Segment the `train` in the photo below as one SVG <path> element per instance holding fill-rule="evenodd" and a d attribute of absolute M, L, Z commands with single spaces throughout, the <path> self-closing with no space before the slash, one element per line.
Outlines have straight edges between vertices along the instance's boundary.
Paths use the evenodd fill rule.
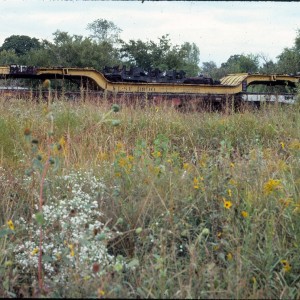
<path fill-rule="evenodd" d="M 50 80 L 55 83 L 43 88 L 44 97 L 48 98 L 52 95 L 62 95 L 73 99 L 82 98 L 93 98 L 99 101 L 105 100 L 127 104 L 139 102 L 151 104 L 166 103 L 179 108 L 185 108 L 190 106 L 200 108 L 206 107 L 213 108 L 218 108 L 230 105 L 237 107 L 244 103 L 259 106 L 264 103 L 294 104 L 297 100 L 297 91 L 300 81 L 300 75 L 280 74 L 259 74 L 243 73 L 229 74 L 217 81 L 205 76 L 187 77 L 184 71 L 171 70 L 167 71 L 160 71 L 159 69 L 147 70 L 138 67 L 134 67 L 127 70 L 125 66 L 105 67 L 100 71 L 93 68 L 61 67 L 43 67 L 16 65 L 0 66 L 0 76 L 5 82 L 16 79 L 28 79 L 42 83 Z M 59 90 L 67 81 L 74 83 L 78 86 L 77 91 Z M 33 91 L 32 87 L 28 86 L 28 94 L 34 97 L 41 95 L 41 91 Z M 262 88 L 254 89 L 258 86 L 267 88 L 270 90 L 262 92 Z M 25 94 L 26 90 L 18 90 L 19 94 Z M 57 80 L 63 83 L 57 86 Z M 2 91 L 8 93 L 7 89 Z"/>

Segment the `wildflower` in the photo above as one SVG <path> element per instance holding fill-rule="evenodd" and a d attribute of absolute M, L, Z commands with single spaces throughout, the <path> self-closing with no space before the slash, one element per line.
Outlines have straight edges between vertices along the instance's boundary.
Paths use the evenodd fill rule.
<path fill-rule="evenodd" d="M 11 230 L 14 230 L 15 229 L 13 221 L 11 219 L 7 221 L 7 224 Z"/>
<path fill-rule="evenodd" d="M 126 158 L 122 157 L 121 157 L 118 162 L 118 165 L 121 167 L 125 167 L 127 163 L 127 162 Z"/>
<path fill-rule="evenodd" d="M 284 142 L 280 142 L 281 147 L 284 151 L 285 148 L 285 146 Z"/>
<path fill-rule="evenodd" d="M 288 261 L 286 260 L 281 260 L 281 262 L 283 266 L 283 271 L 286 273 L 290 272 L 292 268 Z"/>
<path fill-rule="evenodd" d="M 230 164 L 231 169 L 232 168 L 236 167 L 235 166 L 235 165 L 232 161 Z"/>
<path fill-rule="evenodd" d="M 194 177 L 193 182 L 194 189 L 199 189 L 199 182 L 198 178 Z"/>
<path fill-rule="evenodd" d="M 105 295 L 105 291 L 99 288 L 98 291 L 98 295 L 101 297 Z"/>
<path fill-rule="evenodd" d="M 255 276 L 254 275 L 251 279 L 251 281 L 254 285 L 257 284 L 257 281 Z"/>
<path fill-rule="evenodd" d="M 97 159 L 101 160 L 99 161 L 104 161 L 108 160 L 109 157 L 107 153 L 103 152 L 100 151 L 97 156 Z"/>
<path fill-rule="evenodd" d="M 190 164 L 188 163 L 184 163 L 183 165 L 183 169 L 187 171 L 190 169 Z"/>
<path fill-rule="evenodd" d="M 264 185 L 264 189 L 263 187 L 264 194 L 268 195 L 273 192 L 273 191 L 278 189 L 281 188 L 281 182 L 280 180 L 270 179 L 269 178 L 268 183 L 267 181 Z"/>
<path fill-rule="evenodd" d="M 92 267 L 93 274 L 94 273 L 98 273 L 100 270 L 100 264 L 98 263 L 94 263 Z"/>
<path fill-rule="evenodd" d="M 39 248 L 36 247 L 36 249 L 35 247 L 31 253 L 31 257 L 32 256 L 36 255 L 39 251 Z"/>
<path fill-rule="evenodd" d="M 230 179 L 229 182 L 230 185 L 235 186 L 237 185 L 237 183 L 234 179 Z"/>
<path fill-rule="evenodd" d="M 229 209 L 230 209 L 232 205 L 233 205 L 231 201 L 229 201 L 224 198 L 223 197 L 224 207 L 224 208 Z"/>
<path fill-rule="evenodd" d="M 242 211 L 241 214 L 243 218 L 247 218 L 249 215 L 247 211 Z"/>
<path fill-rule="evenodd" d="M 62 146 L 60 147 L 64 148 L 66 144 L 66 141 L 63 135 L 59 140 L 59 142 L 58 143 Z"/>
<path fill-rule="evenodd" d="M 232 253 L 229 252 L 226 256 L 226 257 L 228 261 L 232 261 L 233 260 L 233 256 Z"/>
<path fill-rule="evenodd" d="M 73 258 L 75 255 L 74 248 L 73 244 L 69 244 L 68 246 L 70 250 L 70 254 Z"/>
<path fill-rule="evenodd" d="M 31 135 L 31 130 L 29 128 L 25 128 L 24 133 L 25 136 L 27 136 Z"/>
<path fill-rule="evenodd" d="M 161 152 L 159 151 L 156 151 L 152 152 L 152 154 L 154 158 L 158 158 L 162 156 Z"/>
<path fill-rule="evenodd" d="M 231 197 L 232 197 L 232 193 L 231 189 L 227 189 L 228 196 Z"/>
<path fill-rule="evenodd" d="M 214 245 L 213 248 L 214 251 L 218 251 L 220 249 L 220 245 Z"/>

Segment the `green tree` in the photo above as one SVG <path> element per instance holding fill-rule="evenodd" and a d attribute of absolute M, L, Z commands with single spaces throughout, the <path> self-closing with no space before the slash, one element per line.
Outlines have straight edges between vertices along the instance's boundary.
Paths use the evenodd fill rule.
<path fill-rule="evenodd" d="M 219 80 L 220 79 L 227 74 L 224 68 L 218 68 L 215 62 L 211 61 L 208 62 L 203 62 L 201 67 L 201 71 L 203 74 L 203 75 L 211 77 L 215 80 Z"/>
<path fill-rule="evenodd" d="M 172 69 L 183 70 L 190 76 L 197 75 L 200 69 L 198 65 L 199 61 L 199 54 L 200 52 L 197 46 L 193 43 L 185 43 L 180 46 L 172 44 L 168 35 L 163 35 L 156 44 L 154 41 L 143 42 L 142 40 L 131 40 L 127 43 L 122 41 L 120 52 L 124 63 L 131 66 L 137 66 L 145 69 L 158 68 L 161 70 L 170 70 Z"/>
<path fill-rule="evenodd" d="M 12 35 L 4 40 L 4 42 L 0 50 L 4 50 L 8 51 L 10 50 L 14 50 L 17 56 L 21 56 L 25 54 L 32 49 L 37 49 L 41 47 L 39 40 L 35 38 L 30 38 L 29 36 L 21 35 Z"/>
<path fill-rule="evenodd" d="M 230 56 L 226 63 L 222 63 L 221 66 L 227 74 L 230 73 L 251 73 L 258 72 L 259 68 L 259 59 L 257 55 L 251 55 L 253 54 L 246 55 L 240 54 L 242 55 L 234 55 Z"/>
<path fill-rule="evenodd" d="M 69 67 L 93 67 L 100 70 L 106 65 L 113 65 L 119 63 L 118 53 L 111 43 L 105 42 L 97 43 L 88 37 L 84 37 L 79 35 L 75 35 L 71 36 L 66 32 L 56 31 L 54 34 L 54 43 L 49 45 L 48 54 L 55 65 L 59 65 Z"/>
<path fill-rule="evenodd" d="M 98 19 L 87 25 L 87 29 L 93 33 L 90 35 L 90 39 L 91 38 L 99 43 L 103 42 L 107 42 L 113 44 L 119 41 L 119 35 L 122 31 L 121 29 L 112 22 L 104 19 Z"/>
<path fill-rule="evenodd" d="M 278 73 L 290 73 L 295 74 L 300 71 L 300 29 L 297 30 L 297 35 L 295 39 L 294 46 L 290 48 L 284 48 L 283 52 L 278 56 L 277 69 Z"/>
<path fill-rule="evenodd" d="M 16 54 L 14 50 L 2 50 L 0 53 L 0 65 L 4 65 L 17 64 L 19 63 L 19 59 L 20 59 Z"/>

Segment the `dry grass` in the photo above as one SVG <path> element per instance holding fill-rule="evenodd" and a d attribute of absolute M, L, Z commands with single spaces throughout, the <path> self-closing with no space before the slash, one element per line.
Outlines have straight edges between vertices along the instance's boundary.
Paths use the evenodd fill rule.
<path fill-rule="evenodd" d="M 124 106 L 118 113 L 108 113 L 110 108 L 107 104 L 57 102 L 47 109 L 44 105 L 19 101 L 1 102 L 0 103 L 1 144 L 0 192 L 1 196 L 0 219 L 0 296 L 34 297 L 43 294 L 48 297 L 165 298 L 289 298 L 296 299 L 300 297 L 299 269 L 300 213 L 299 193 L 300 181 L 299 163 L 300 151 L 300 107 L 265 107 L 258 111 L 246 110 L 241 113 L 219 113 L 197 112 L 181 113 L 170 107 L 129 108 Z M 63 199 L 75 200 L 74 188 L 80 186 L 81 200 L 96 201 L 102 227 L 89 233 L 88 229 L 97 217 L 86 217 L 84 237 L 72 240 L 72 228 L 61 229 L 58 219 L 55 224 L 31 218 L 36 212 L 37 194 L 46 157 L 47 139 L 50 129 L 49 113 L 53 115 L 54 124 L 51 149 L 52 166 L 47 175 L 44 190 L 45 205 L 61 205 Z M 14 250 L 27 241 L 35 242 L 35 234 L 41 225 L 45 234 L 43 261 L 45 274 L 43 292 L 37 286 L 37 268 L 31 267 L 25 272 Z M 92 253 L 82 261 L 82 248 L 94 247 L 94 242 L 105 246 L 114 261 L 108 265 L 94 258 Z M 22 253 L 24 260 L 33 258 L 35 249 L 28 249 Z M 48 276 L 46 261 L 55 266 L 55 272 Z M 64 181 L 62 177 L 74 173 L 83 175 Z M 26 232 L 19 221 L 21 217 L 31 229 Z M 80 207 L 70 211 L 69 220 L 80 211 Z M 60 259 L 52 253 L 58 247 L 62 251 Z M 46 246 L 51 240 L 54 245 L 49 253 Z M 94 181 L 106 186 L 98 191 Z M 14 231 L 8 228 L 9 219 L 14 223 Z M 67 274 L 60 283 L 54 279 Z M 30 134 L 24 135 L 25 128 L 30 129 Z M 44 212 L 44 219 L 52 217 Z M 34 138 L 39 144 L 31 143 Z M 60 232 L 66 236 L 61 239 Z"/>

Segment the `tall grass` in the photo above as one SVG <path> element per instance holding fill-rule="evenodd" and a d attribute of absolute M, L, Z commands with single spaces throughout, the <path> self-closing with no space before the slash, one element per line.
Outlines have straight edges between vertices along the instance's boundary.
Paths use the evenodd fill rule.
<path fill-rule="evenodd" d="M 299 199 L 300 177 L 300 112 L 298 106 L 276 107 L 264 107 L 260 110 L 247 110 L 237 113 L 179 112 L 170 107 L 123 108 L 118 112 L 110 114 L 108 104 L 86 102 L 77 104 L 61 101 L 52 104 L 50 108 L 42 104 L 14 101 L 0 101 L 1 142 L 0 189 L 1 198 L 0 217 L 0 295 L 4 297 L 32 297 L 36 296 L 59 297 L 151 298 L 287 298 L 296 299 L 300 297 L 300 268 L 299 253 L 300 231 L 300 204 Z M 37 210 L 40 175 L 46 161 L 47 137 L 49 130 L 49 111 L 53 115 L 54 121 L 51 166 L 47 174 L 43 192 L 44 202 L 43 214 L 39 215 Z M 43 248 L 43 291 L 37 285 L 38 271 L 36 262 L 39 225 L 43 226 L 45 238 Z"/>

